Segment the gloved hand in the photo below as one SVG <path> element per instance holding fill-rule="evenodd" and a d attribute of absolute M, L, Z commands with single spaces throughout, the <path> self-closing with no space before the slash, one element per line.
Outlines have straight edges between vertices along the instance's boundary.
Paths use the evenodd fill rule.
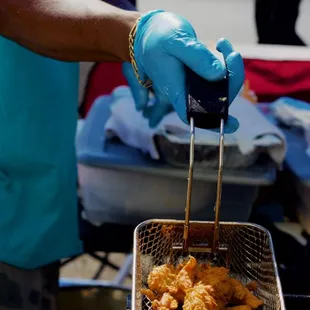
<path fill-rule="evenodd" d="M 153 88 L 155 95 L 155 101 L 153 105 L 149 106 L 149 90 L 143 87 L 138 81 L 134 74 L 132 67 L 130 63 L 124 63 L 123 68 L 124 75 L 127 79 L 135 100 L 137 110 L 143 112 L 143 115 L 149 119 L 150 127 L 155 127 L 160 121 L 164 115 L 171 111 L 171 104 L 183 122 L 188 123 L 186 115 L 186 97 L 184 64 L 204 78 L 210 81 L 215 81 L 224 77 L 228 70 L 229 82 L 229 105 L 234 100 L 243 84 L 244 80 L 244 68 L 242 59 L 240 55 L 234 51 L 232 46 L 227 40 L 222 39 L 217 42 L 217 50 L 223 54 L 227 67 L 213 54 L 198 40 L 195 32 L 189 21 L 178 15 L 160 10 L 149 12 L 142 16 L 138 24 L 134 44 L 134 53 L 141 81 L 149 79 L 153 82 Z M 225 132 L 232 132 L 238 128 L 231 128 L 239 125 L 233 121 L 228 123 L 225 127 Z"/>

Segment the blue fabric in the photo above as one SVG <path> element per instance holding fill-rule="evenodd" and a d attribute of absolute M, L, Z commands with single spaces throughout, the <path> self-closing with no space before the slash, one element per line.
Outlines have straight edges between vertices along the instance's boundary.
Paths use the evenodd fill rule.
<path fill-rule="evenodd" d="M 61 258 L 79 253 L 83 249 L 78 237 L 78 224 L 76 194 L 76 166 L 74 142 L 77 116 L 78 90 L 78 78 L 79 68 L 77 63 L 63 63 L 39 56 L 0 36 L 0 261 L 28 269 L 40 266 Z"/>
<path fill-rule="evenodd" d="M 231 104 L 241 88 L 244 80 L 244 70 L 243 61 L 239 53 L 235 52 L 230 42 L 224 39 L 219 40 L 217 44 L 217 50 L 223 54 L 225 60 L 226 66 L 198 40 L 195 31 L 189 22 L 184 18 L 175 14 L 159 10 L 145 13 L 138 24 L 134 45 L 134 52 L 139 74 L 142 80 L 152 79 L 156 100 L 155 104 L 148 106 L 148 91 L 141 86 L 138 82 L 129 63 L 124 63 L 123 70 L 125 75 L 132 90 L 136 103 L 137 109 L 143 112 L 144 116 L 148 118 L 151 127 L 155 127 L 166 113 L 167 114 L 171 109 L 171 103 L 183 122 L 188 123 L 186 113 L 186 94 L 184 65 L 186 65 L 202 77 L 210 81 L 216 81 L 228 75 L 229 79 L 229 103 Z M 226 125 L 226 132 L 231 132 L 237 129 L 238 123 L 235 119 L 231 118 Z"/>

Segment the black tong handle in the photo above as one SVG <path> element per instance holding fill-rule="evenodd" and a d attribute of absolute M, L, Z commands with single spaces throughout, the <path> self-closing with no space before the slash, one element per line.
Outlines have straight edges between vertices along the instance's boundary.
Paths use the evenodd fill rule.
<path fill-rule="evenodd" d="M 191 118 L 193 118 L 195 127 L 206 129 L 211 129 L 220 128 L 221 118 L 226 122 L 228 118 L 228 78 L 226 78 L 213 82 L 208 81 L 199 76 L 186 66 L 187 104 L 187 117 L 189 124 Z"/>

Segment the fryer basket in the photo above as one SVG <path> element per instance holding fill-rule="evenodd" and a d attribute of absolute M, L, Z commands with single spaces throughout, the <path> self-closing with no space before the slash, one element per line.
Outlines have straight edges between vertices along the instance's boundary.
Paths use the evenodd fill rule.
<path fill-rule="evenodd" d="M 245 284 L 251 281 L 256 281 L 258 285 L 257 296 L 264 301 L 263 310 L 285 310 L 283 295 L 276 264 L 271 236 L 267 230 L 260 226 L 247 223 L 222 222 L 220 224 L 219 245 L 228 246 L 229 252 L 229 266 L 226 265 L 227 257 L 222 257 L 220 252 L 215 265 L 228 267 L 232 276 Z M 183 235 L 184 221 L 168 220 L 160 220 L 154 219 L 142 223 L 137 226 L 134 233 L 134 251 L 133 272 L 132 305 L 132 310 L 152 310 L 150 301 L 141 294 L 141 289 L 147 287 L 147 277 L 151 270 L 156 266 L 167 263 L 178 264 L 182 258 L 182 254 L 172 251 L 173 245 L 182 243 Z M 190 231 L 189 235 L 192 243 L 199 243 L 210 244 L 214 227 L 214 222 L 196 222 L 192 221 L 190 224 Z M 211 262 L 211 253 L 190 253 L 200 262 Z"/>

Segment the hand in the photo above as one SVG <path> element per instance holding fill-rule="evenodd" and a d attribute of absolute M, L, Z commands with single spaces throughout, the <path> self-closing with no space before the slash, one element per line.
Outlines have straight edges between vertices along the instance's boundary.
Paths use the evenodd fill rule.
<path fill-rule="evenodd" d="M 242 59 L 239 53 L 234 52 L 232 45 L 226 40 L 222 39 L 217 42 L 217 50 L 223 54 L 225 60 L 226 66 L 199 41 L 193 28 L 186 19 L 175 14 L 158 10 L 144 14 L 138 24 L 134 45 L 134 52 L 140 78 L 144 81 L 148 79 L 152 80 L 155 97 L 155 103 L 149 107 L 149 91 L 139 84 L 129 63 L 125 63 L 123 67 L 125 75 L 131 88 L 136 104 L 136 109 L 143 112 L 144 116 L 148 118 L 151 127 L 155 127 L 165 114 L 171 111 L 171 104 L 183 122 L 188 123 L 186 115 L 186 100 L 185 77 L 184 65 L 186 65 L 202 77 L 210 81 L 215 81 L 223 78 L 228 72 L 229 82 L 229 105 L 233 102 L 243 84 L 244 78 L 244 68 Z M 236 126 L 235 122 L 232 126 Z"/>
<path fill-rule="evenodd" d="M 152 128 L 156 127 L 165 115 L 174 110 L 173 106 L 167 97 L 157 88 L 153 89 L 154 93 L 154 98 L 150 100 L 150 90 L 145 88 L 140 84 L 135 75 L 131 63 L 125 62 L 123 64 L 123 73 L 126 78 L 132 93 L 136 106 L 137 111 L 142 111 L 143 116 L 149 120 L 149 126 Z"/>

